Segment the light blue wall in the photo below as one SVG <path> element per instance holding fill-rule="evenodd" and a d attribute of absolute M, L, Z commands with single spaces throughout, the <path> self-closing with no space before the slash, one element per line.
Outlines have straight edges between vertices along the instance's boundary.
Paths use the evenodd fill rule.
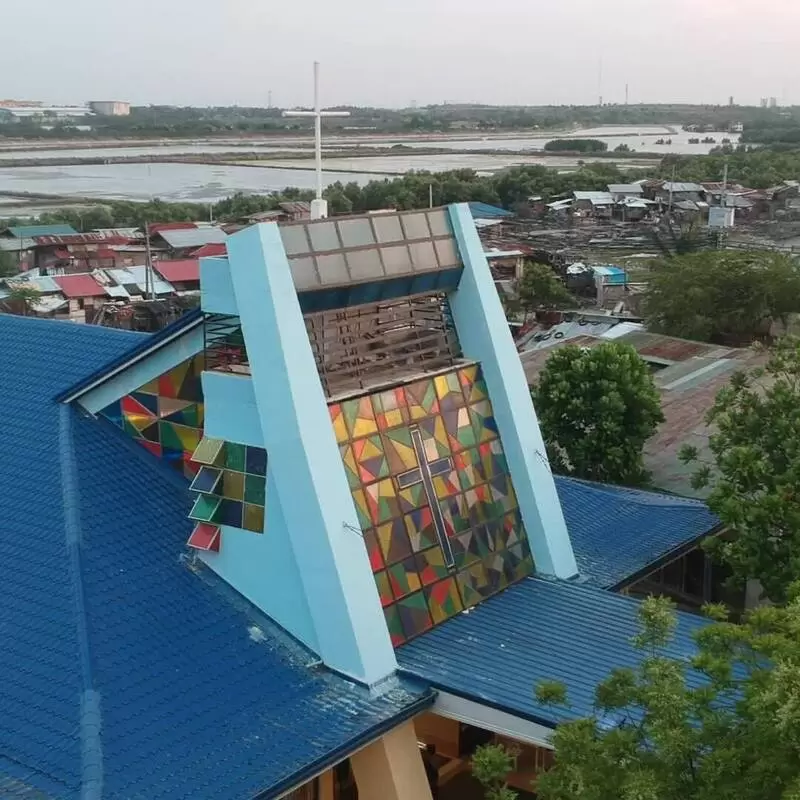
<path fill-rule="evenodd" d="M 205 349 L 204 348 L 202 325 L 189 331 L 173 341 L 152 353 L 131 367 L 126 368 L 117 375 L 82 397 L 78 401 L 88 412 L 95 414 L 112 403 L 127 395 Z"/>
<path fill-rule="evenodd" d="M 287 631 L 314 651 L 319 653 L 319 646 L 309 607 L 304 594 L 302 581 L 282 510 L 272 470 L 268 468 L 265 531 L 262 535 L 223 526 L 220 552 L 199 552 L 202 560 L 221 577 Z"/>
<path fill-rule="evenodd" d="M 231 315 L 237 315 L 237 307 L 227 258 L 214 258 L 200 258 L 201 307 L 204 312 Z"/>
<path fill-rule="evenodd" d="M 277 493 L 316 633 L 319 654 L 328 667 L 371 685 L 394 673 L 396 662 L 349 488 L 289 268 L 276 224 L 262 224 L 245 229 L 227 239 L 230 271 L 247 350 L 264 441 Z"/>
<path fill-rule="evenodd" d="M 249 377 L 210 371 L 202 373 L 202 384 L 205 402 L 205 414 L 204 433 L 207 437 L 249 445 L 264 447 L 264 441 L 252 381 Z"/>
<path fill-rule="evenodd" d="M 490 398 L 538 572 L 564 578 L 573 577 L 578 570 L 524 372 L 468 205 L 461 204 L 450 207 L 450 218 L 465 267 L 458 289 L 449 298 L 464 357 L 481 363 Z"/>

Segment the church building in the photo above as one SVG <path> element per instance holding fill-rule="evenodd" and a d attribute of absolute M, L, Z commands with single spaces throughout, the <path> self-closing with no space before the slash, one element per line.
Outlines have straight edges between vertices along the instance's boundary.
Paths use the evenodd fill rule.
<path fill-rule="evenodd" d="M 229 237 L 226 256 L 200 260 L 201 307 L 154 336 L 8 315 L 0 317 L 2 532 L 0 536 L 0 710 L 0 796 L 30 800 L 255 800 L 425 800 L 431 796 L 423 758 L 433 759 L 442 785 L 469 768 L 469 755 L 484 741 L 512 742 L 519 752 L 513 786 L 532 793 L 536 776 L 552 759 L 551 735 L 558 722 L 591 714 L 594 688 L 614 667 L 636 665 L 637 585 L 719 529 L 716 518 L 698 501 L 553 476 L 522 367 L 468 205 L 428 210 L 253 225 Z M 558 710 L 538 704 L 533 689 L 541 679 L 565 683 L 571 705 Z M 680 612 L 672 653 L 688 654 L 701 619 Z"/>

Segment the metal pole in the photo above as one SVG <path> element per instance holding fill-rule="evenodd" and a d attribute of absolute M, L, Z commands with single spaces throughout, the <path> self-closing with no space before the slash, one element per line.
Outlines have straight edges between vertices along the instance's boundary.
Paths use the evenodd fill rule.
<path fill-rule="evenodd" d="M 146 263 L 145 282 L 145 289 L 146 299 L 153 300 L 154 286 L 152 271 L 152 260 L 150 240 L 149 229 L 149 222 L 145 222 Z"/>
<path fill-rule="evenodd" d="M 431 182 L 429 185 L 429 208 L 433 208 L 433 186 Z"/>
<path fill-rule="evenodd" d="M 726 207 L 727 192 L 728 176 L 728 172 L 729 166 L 727 158 L 724 165 L 723 178 L 723 182 L 721 194 L 721 204 Z"/>
<path fill-rule="evenodd" d="M 319 72 L 320 64 L 316 60 L 314 63 L 314 102 L 315 124 L 315 148 L 316 170 L 316 196 L 317 200 L 322 200 L 322 148 L 321 139 L 322 133 L 321 129 L 322 119 L 322 115 L 320 103 L 319 78 Z"/>
<path fill-rule="evenodd" d="M 668 212 L 671 217 L 673 202 L 673 189 L 675 181 L 676 173 L 676 164 L 673 164 L 672 177 L 670 184 L 669 199 Z"/>

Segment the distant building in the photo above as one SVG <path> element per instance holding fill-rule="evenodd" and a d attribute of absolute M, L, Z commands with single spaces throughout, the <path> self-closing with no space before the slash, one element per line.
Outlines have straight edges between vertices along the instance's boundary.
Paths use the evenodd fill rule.
<path fill-rule="evenodd" d="M 770 97 L 769 100 L 769 107 L 774 109 L 778 107 L 777 97 Z"/>
<path fill-rule="evenodd" d="M 0 119 L 6 119 L 17 120 L 35 118 L 75 118 L 88 116 L 92 114 L 92 110 L 87 106 L 50 106 L 37 102 L 2 100 L 0 104 Z"/>
<path fill-rule="evenodd" d="M 130 116 L 131 106 L 130 102 L 117 101 L 90 101 L 89 106 L 94 113 L 103 116 Z"/>

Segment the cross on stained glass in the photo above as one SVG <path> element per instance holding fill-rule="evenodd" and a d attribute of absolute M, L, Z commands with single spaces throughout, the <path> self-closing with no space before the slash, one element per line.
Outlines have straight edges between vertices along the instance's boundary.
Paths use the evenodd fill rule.
<path fill-rule="evenodd" d="M 429 461 L 426 454 L 421 434 L 418 428 L 411 428 L 411 434 L 412 442 L 419 466 L 397 476 L 398 486 L 402 489 L 408 488 L 421 482 L 430 508 L 438 540 L 443 552 L 446 566 L 450 569 L 456 565 L 451 545 L 448 537 L 442 512 L 436 495 L 433 478 L 449 473 L 454 468 L 450 457 L 441 458 L 433 461 Z"/>

